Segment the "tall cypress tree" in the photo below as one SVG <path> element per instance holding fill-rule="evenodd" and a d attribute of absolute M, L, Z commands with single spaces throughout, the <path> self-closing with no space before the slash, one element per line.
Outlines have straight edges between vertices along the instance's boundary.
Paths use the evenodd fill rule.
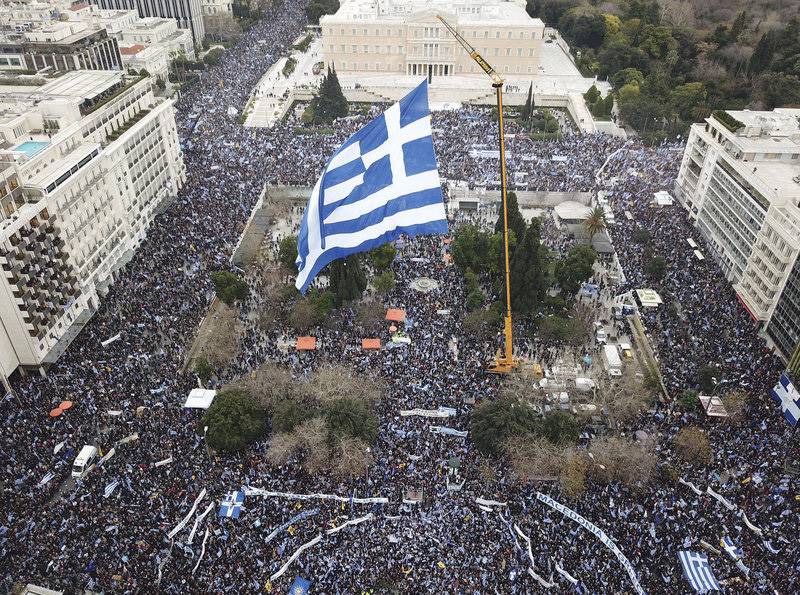
<path fill-rule="evenodd" d="M 508 223 L 509 229 L 513 230 L 517 240 L 517 242 L 521 242 L 525 234 L 526 228 L 526 223 L 519 209 L 517 197 L 514 192 L 507 192 L 508 212 Z M 502 204 L 499 212 L 498 219 L 495 226 L 495 232 L 503 232 L 503 211 Z"/>
<path fill-rule="evenodd" d="M 348 103 L 343 93 L 335 70 L 329 68 L 320 86 L 319 92 L 315 97 L 313 102 L 314 110 L 314 123 L 329 123 L 338 118 L 343 117 L 348 115 Z"/>
<path fill-rule="evenodd" d="M 532 114 L 533 104 L 532 84 L 531 82 L 529 89 L 526 102 L 523 108 L 522 113 L 522 118 L 525 123 L 530 120 Z"/>
<path fill-rule="evenodd" d="M 772 61 L 776 49 L 774 36 L 768 31 L 762 35 L 751 56 L 748 67 L 748 74 L 751 76 L 756 76 L 766 70 Z"/>
<path fill-rule="evenodd" d="M 515 250 L 511 263 L 511 293 L 512 309 L 521 314 L 535 314 L 545 296 L 548 264 L 548 254 L 540 239 L 541 227 L 538 219 L 534 219 L 525 233 L 524 238 Z"/>
<path fill-rule="evenodd" d="M 336 297 L 336 304 L 340 306 L 344 303 L 360 298 L 367 286 L 367 279 L 362 269 L 360 259 L 356 253 L 343 259 L 338 259 L 332 262 L 329 266 L 329 276 L 330 286 Z"/>

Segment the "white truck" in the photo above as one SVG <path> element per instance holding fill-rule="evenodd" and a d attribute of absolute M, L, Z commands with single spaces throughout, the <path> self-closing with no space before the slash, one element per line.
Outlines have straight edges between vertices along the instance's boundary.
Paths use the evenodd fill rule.
<path fill-rule="evenodd" d="M 603 357 L 607 373 L 614 378 L 622 375 L 622 363 L 616 345 L 603 345 Z"/>

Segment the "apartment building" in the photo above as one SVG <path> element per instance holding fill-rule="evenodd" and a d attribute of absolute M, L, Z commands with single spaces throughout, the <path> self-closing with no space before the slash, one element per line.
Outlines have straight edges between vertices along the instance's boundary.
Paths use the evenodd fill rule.
<path fill-rule="evenodd" d="M 64 74 L 43 86 L 24 91 L 0 87 L 0 373 L 11 374 L 17 367 L 35 368 L 54 362 L 96 309 L 118 272 L 130 259 L 144 237 L 160 205 L 179 191 L 186 176 L 175 125 L 172 100 L 154 97 L 150 79 L 130 78 L 114 71 L 78 71 Z"/>
<path fill-rule="evenodd" d="M 86 23 L 54 21 L 42 23 L 20 33 L 8 31 L 0 36 L 0 70 L 39 71 L 67 71 L 84 69 L 95 70 L 120 70 L 122 66 L 117 40 L 109 36 L 105 30 L 90 28 Z"/>
<path fill-rule="evenodd" d="M 200 46 L 205 35 L 205 30 L 201 5 L 201 0 L 91 0 L 103 9 L 124 10 L 136 10 L 140 17 L 157 17 L 175 19 L 179 28 L 190 30 L 195 45 Z"/>
<path fill-rule="evenodd" d="M 716 112 L 703 123 L 692 126 L 676 183 L 676 194 L 707 241 L 721 268 L 736 290 L 741 302 L 783 356 L 788 358 L 799 338 L 797 313 L 799 305 L 797 259 L 800 249 L 800 109 L 783 108 L 769 112 L 743 111 Z"/>
<path fill-rule="evenodd" d="M 525 12 L 525 2 L 460 0 L 437 3 L 435 7 L 425 0 L 350 0 L 343 3 L 337 13 L 320 18 L 325 63 L 343 74 L 363 73 L 367 76 L 386 75 L 426 76 L 433 81 L 440 77 L 467 76 L 486 77 L 482 71 L 435 16 L 440 13 L 501 75 L 537 76 L 541 46 L 545 27 L 541 19 L 533 19 Z"/>

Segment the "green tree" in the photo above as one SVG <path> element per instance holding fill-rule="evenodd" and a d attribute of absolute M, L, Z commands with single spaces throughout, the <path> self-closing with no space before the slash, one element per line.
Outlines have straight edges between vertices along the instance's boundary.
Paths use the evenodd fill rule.
<path fill-rule="evenodd" d="M 508 228 L 512 230 L 518 240 L 524 237 L 527 225 L 519 209 L 517 195 L 513 192 L 507 192 Z M 503 210 L 501 206 L 495 228 L 496 233 L 503 231 Z"/>
<path fill-rule="evenodd" d="M 654 256 L 651 251 L 647 250 L 644 255 L 644 272 L 651 280 L 659 280 L 663 278 L 666 272 L 667 267 L 667 263 L 664 257 L 660 256 Z"/>
<path fill-rule="evenodd" d="M 601 93 L 594 83 L 583 95 L 584 98 L 589 105 L 595 104 L 601 97 Z"/>
<path fill-rule="evenodd" d="M 348 115 L 348 103 L 343 93 L 335 70 L 328 68 L 327 73 L 322 80 L 318 94 L 314 98 L 312 102 L 314 118 L 315 123 L 330 123 L 334 120 Z"/>
<path fill-rule="evenodd" d="M 496 455 L 501 453 L 507 441 L 512 438 L 525 436 L 535 433 L 538 427 L 538 420 L 535 411 L 527 404 L 522 401 L 508 397 L 502 397 L 493 401 L 485 401 L 474 408 L 471 417 L 469 434 L 476 446 L 482 453 Z"/>
<path fill-rule="evenodd" d="M 758 93 L 768 109 L 772 109 L 786 105 L 800 103 L 800 77 L 793 75 L 789 75 L 778 72 L 767 72 L 760 77 L 758 83 Z M 797 61 L 800 63 L 800 56 Z"/>
<path fill-rule="evenodd" d="M 485 297 L 483 293 L 480 289 L 475 289 L 469 293 L 466 300 L 466 307 L 469 312 L 475 311 L 483 306 L 485 302 Z"/>
<path fill-rule="evenodd" d="M 596 252 L 589 246 L 576 246 L 571 248 L 566 258 L 560 261 L 556 264 L 555 275 L 559 285 L 562 289 L 563 295 L 572 296 L 576 293 L 582 282 L 586 281 L 591 277 L 593 269 L 593 265 L 596 259 Z"/>
<path fill-rule="evenodd" d="M 534 18 L 540 18 L 547 24 L 553 26 L 557 25 L 562 15 L 569 10 L 580 5 L 582 0 L 527 0 L 526 6 L 526 10 L 529 15 Z"/>
<path fill-rule="evenodd" d="M 615 89 L 619 89 L 625 85 L 630 84 L 635 84 L 639 87 L 644 81 L 644 74 L 639 70 L 635 68 L 625 68 L 616 72 L 610 77 L 610 81 Z"/>
<path fill-rule="evenodd" d="M 576 45 L 596 49 L 601 46 L 605 37 L 606 25 L 605 17 L 596 8 L 585 6 L 580 6 L 568 10 L 559 20 L 559 31 Z"/>
<path fill-rule="evenodd" d="M 383 294 L 388 294 L 395 288 L 396 282 L 394 273 L 391 270 L 387 270 L 376 276 L 373 281 L 373 284 L 377 292 Z"/>
<path fill-rule="evenodd" d="M 316 411 L 307 404 L 293 399 L 284 399 L 274 404 L 272 415 L 272 429 L 273 433 L 282 433 L 291 432 L 302 423 L 316 415 Z"/>
<path fill-rule="evenodd" d="M 281 265 L 288 270 L 292 270 L 296 267 L 295 262 L 298 255 L 297 236 L 292 235 L 284 237 L 280 240 L 278 248 L 278 259 Z"/>
<path fill-rule="evenodd" d="M 378 439 L 378 423 L 376 417 L 363 401 L 355 399 L 345 398 L 334 400 L 324 406 L 324 416 L 333 440 L 344 438 L 358 438 L 371 445 Z"/>
<path fill-rule="evenodd" d="M 540 239 L 540 222 L 535 218 L 525 233 L 522 243 L 517 246 L 511 260 L 511 295 L 512 309 L 522 314 L 534 314 L 538 309 L 546 293 L 547 287 L 548 255 L 546 247 L 542 246 Z"/>
<path fill-rule="evenodd" d="M 644 29 L 642 39 L 639 46 L 650 58 L 657 60 L 662 60 L 666 58 L 670 52 L 675 52 L 678 48 L 678 41 L 673 37 L 671 28 L 664 26 L 647 25 Z"/>
<path fill-rule="evenodd" d="M 687 388 L 681 394 L 678 400 L 682 409 L 689 412 L 693 412 L 699 409 L 698 392 Z"/>
<path fill-rule="evenodd" d="M 462 326 L 464 333 L 468 336 L 474 337 L 480 340 L 486 340 L 496 335 L 500 327 L 502 320 L 500 307 L 492 307 L 488 309 L 477 309 L 467 314 L 463 319 Z"/>
<path fill-rule="evenodd" d="M 391 244 L 387 243 L 379 247 L 369 251 L 369 258 L 373 267 L 377 272 L 381 272 L 389 268 L 395 257 L 397 251 Z"/>
<path fill-rule="evenodd" d="M 526 101 L 521 111 L 521 117 L 524 122 L 526 122 L 530 119 L 533 112 L 534 104 L 532 86 L 531 82 L 529 89 Z"/>
<path fill-rule="evenodd" d="M 692 82 L 680 85 L 674 88 L 671 93 L 671 102 L 679 116 L 685 121 L 691 121 L 695 109 L 706 102 L 707 96 L 707 92 L 704 83 L 700 82 Z"/>
<path fill-rule="evenodd" d="M 200 357 L 195 361 L 194 368 L 194 372 L 203 383 L 209 382 L 215 371 L 213 366 L 206 357 Z"/>
<path fill-rule="evenodd" d="M 333 14 L 339 9 L 340 5 L 339 0 L 312 0 L 305 9 L 310 23 L 315 25 L 318 24 L 321 16 L 329 14 Z"/>
<path fill-rule="evenodd" d="M 697 369 L 697 383 L 703 393 L 707 394 L 712 392 L 718 382 L 718 377 L 717 379 L 718 371 L 713 365 L 703 364 Z"/>
<path fill-rule="evenodd" d="M 757 76 L 769 68 L 772 62 L 776 49 L 776 41 L 775 36 L 772 32 L 768 31 L 762 35 L 753 52 L 748 65 L 748 74 L 751 76 Z"/>
<path fill-rule="evenodd" d="M 202 424 L 208 427 L 206 434 L 207 443 L 212 448 L 216 450 L 231 452 L 240 450 L 256 440 L 262 435 L 265 429 L 265 415 L 263 410 L 259 405 L 246 391 L 232 389 L 219 392 L 203 417 Z"/>
<path fill-rule="evenodd" d="M 361 266 L 359 255 L 354 254 L 349 256 L 335 260 L 328 266 L 329 273 L 330 287 L 335 297 L 336 305 L 340 306 L 344 303 L 352 301 L 360 298 L 367 286 L 367 280 Z"/>
<path fill-rule="evenodd" d="M 590 243 L 591 243 L 596 235 L 606 229 L 607 225 L 603 209 L 598 205 L 593 207 L 589 214 L 582 224 L 589 237 Z"/>
<path fill-rule="evenodd" d="M 536 432 L 543 437 L 555 445 L 559 445 L 574 444 L 578 439 L 580 432 L 580 426 L 574 417 L 568 413 L 561 411 L 555 411 L 550 413 L 537 423 Z"/>
<path fill-rule="evenodd" d="M 467 295 L 468 294 L 478 289 L 478 280 L 477 276 L 472 269 L 467 268 L 464 272 L 464 278 Z"/>
<path fill-rule="evenodd" d="M 466 225 L 456 229 L 451 246 L 451 253 L 455 264 L 465 271 L 470 270 L 478 274 L 483 274 L 489 272 L 489 264 L 491 244 L 491 234 L 481 231 L 476 225 Z"/>
<path fill-rule="evenodd" d="M 603 77 L 607 77 L 622 70 L 630 69 L 642 72 L 649 70 L 649 66 L 647 56 L 641 49 L 622 42 L 612 42 L 601 49 L 598 54 L 598 61 L 600 65 L 598 74 Z"/>
<path fill-rule="evenodd" d="M 247 297 L 249 289 L 245 281 L 233 273 L 225 271 L 212 272 L 210 276 L 215 288 L 216 294 L 219 299 L 228 305 L 232 305 L 236 300 L 241 301 Z"/>

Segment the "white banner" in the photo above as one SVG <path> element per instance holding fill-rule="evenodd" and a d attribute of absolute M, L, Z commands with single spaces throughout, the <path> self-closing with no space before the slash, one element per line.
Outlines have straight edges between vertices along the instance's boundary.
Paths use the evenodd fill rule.
<path fill-rule="evenodd" d="M 467 437 L 468 433 L 467 431 L 459 431 L 452 428 L 440 426 L 430 426 L 429 430 L 435 433 L 464 438 Z"/>
<path fill-rule="evenodd" d="M 359 518 L 349 520 L 341 525 L 337 527 L 327 530 L 325 534 L 330 535 L 342 530 L 348 526 L 353 526 L 364 522 L 373 519 L 374 515 L 371 513 Z"/>
<path fill-rule="evenodd" d="M 480 506 L 496 506 L 503 507 L 507 506 L 507 503 L 500 502 L 495 500 L 489 500 L 478 497 L 479 498 L 475 498 L 475 502 Z"/>
<path fill-rule="evenodd" d="M 720 494 L 716 492 L 708 485 L 706 493 L 714 498 L 722 504 L 727 510 L 731 511 L 736 509 L 737 507 L 736 505 L 731 503 Z"/>
<path fill-rule="evenodd" d="M 166 459 L 156 462 L 154 465 L 156 468 L 159 467 L 170 464 L 174 462 L 172 457 L 171 456 Z"/>
<path fill-rule="evenodd" d="M 354 498 L 318 493 L 305 495 L 292 493 L 267 491 L 263 489 L 246 486 L 244 492 L 246 496 L 251 496 L 274 497 L 301 500 L 310 500 L 314 499 L 331 500 L 348 503 L 352 501 L 355 504 L 386 504 L 389 502 L 388 498 L 381 497 L 363 498 Z"/>
<path fill-rule="evenodd" d="M 679 483 L 680 483 L 689 487 L 696 495 L 700 496 L 704 494 L 704 493 L 695 486 L 692 482 L 688 482 L 686 481 L 682 478 L 678 478 Z"/>
<path fill-rule="evenodd" d="M 554 561 L 555 570 L 573 585 L 573 586 L 577 586 L 579 581 L 571 575 L 559 565 L 559 563 Z"/>
<path fill-rule="evenodd" d="M 184 519 L 178 523 L 175 528 L 167 534 L 168 539 L 173 539 L 176 534 L 181 531 L 188 522 L 191 517 L 195 512 L 199 503 L 205 496 L 207 492 L 205 488 L 203 489 L 196 499 L 191 509 Z"/>
<path fill-rule="evenodd" d="M 118 445 L 125 444 L 134 441 L 138 440 L 139 438 L 138 432 L 136 432 L 131 435 L 121 439 L 117 442 Z"/>
<path fill-rule="evenodd" d="M 743 509 L 740 514 L 744 522 L 749 529 L 754 532 L 760 537 L 763 536 L 763 530 L 758 527 L 752 524 L 747 517 Z"/>
<path fill-rule="evenodd" d="M 613 541 L 606 535 L 604 531 L 574 511 L 549 497 L 541 492 L 537 492 L 537 499 L 547 505 L 553 508 L 572 520 L 576 522 L 592 533 L 605 545 L 613 552 L 623 567 L 627 572 L 636 592 L 640 595 L 644 595 L 645 592 L 639 582 L 634 569 L 626 557 L 619 549 Z"/>
<path fill-rule="evenodd" d="M 317 544 L 322 538 L 322 534 L 318 534 L 314 539 L 300 546 L 280 569 L 269 578 L 270 582 L 273 582 L 282 576 L 288 568 L 300 555 L 303 551 Z"/>
<path fill-rule="evenodd" d="M 121 334 L 117 334 L 101 342 L 101 346 L 105 347 L 121 338 Z"/>
<path fill-rule="evenodd" d="M 207 527 L 205 533 L 204 538 L 202 544 L 201 553 L 199 557 L 197 562 L 192 571 L 192 575 L 194 575 L 202 560 L 204 556 L 206 547 L 206 542 L 208 538 L 209 534 L 209 527 Z"/>
<path fill-rule="evenodd" d="M 552 581 L 552 576 L 550 581 L 546 581 L 531 568 L 529 566 L 528 572 L 543 588 L 548 589 L 552 588 L 557 585 Z"/>
<path fill-rule="evenodd" d="M 214 507 L 214 503 L 213 502 L 208 505 L 205 511 L 196 518 L 194 525 L 186 542 L 187 545 L 191 545 L 197 529 L 199 525 L 204 519 L 207 515 Z"/>
<path fill-rule="evenodd" d="M 445 418 L 456 415 L 457 411 L 454 408 L 440 407 L 437 409 L 420 409 L 416 408 L 411 410 L 401 410 L 400 415 L 404 417 L 411 416 L 417 416 L 433 418 Z"/>

